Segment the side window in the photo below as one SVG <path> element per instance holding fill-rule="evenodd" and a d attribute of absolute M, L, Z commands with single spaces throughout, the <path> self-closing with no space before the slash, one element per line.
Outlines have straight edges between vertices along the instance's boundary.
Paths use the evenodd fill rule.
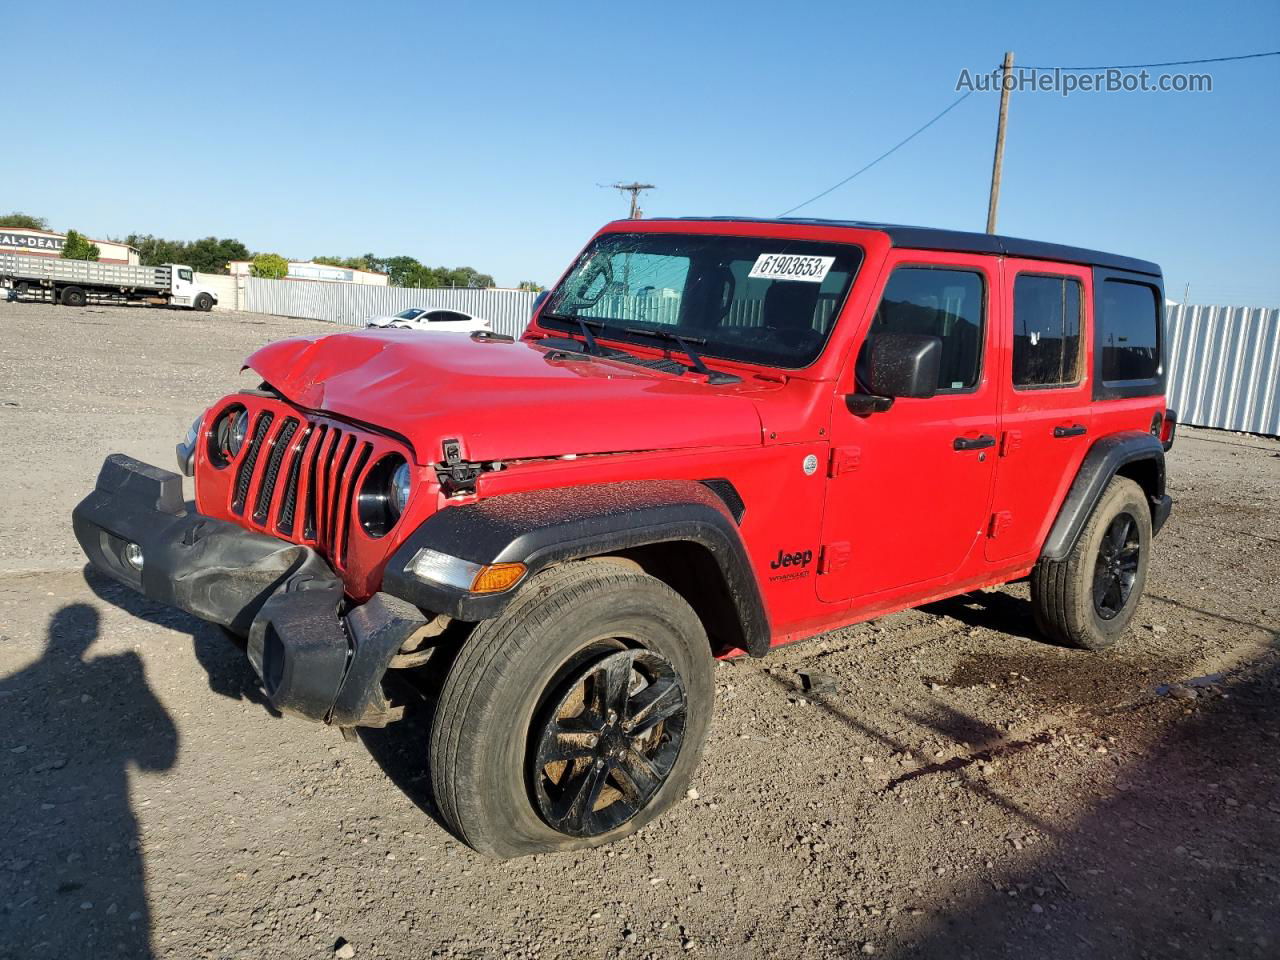
<path fill-rule="evenodd" d="M 179 279 L 186 282 L 191 282 L 193 278 L 192 270 L 188 269 L 179 269 L 178 271 Z"/>
<path fill-rule="evenodd" d="M 971 389 L 978 383 L 984 330 L 984 280 L 980 273 L 966 270 L 919 267 L 899 267 L 890 276 L 872 324 L 870 333 L 894 332 L 923 334 L 940 337 L 942 344 L 942 361 L 940 366 L 938 388 L 941 392 Z"/>
<path fill-rule="evenodd" d="M 1013 384 L 1018 387 L 1056 386 L 1079 382 L 1082 287 L 1078 280 L 1066 277 L 1020 274 L 1015 278 L 1014 297 Z"/>
<path fill-rule="evenodd" d="M 469 320 L 469 318 L 461 314 L 451 311 L 438 310 L 428 313 L 425 319 L 429 322 L 457 322 Z"/>
<path fill-rule="evenodd" d="M 1097 349 L 1101 350 L 1101 378 L 1104 383 L 1153 379 L 1158 377 L 1160 362 L 1159 320 L 1156 289 L 1144 284 L 1108 279 L 1103 281 L 1097 298 L 1098 318 Z"/>

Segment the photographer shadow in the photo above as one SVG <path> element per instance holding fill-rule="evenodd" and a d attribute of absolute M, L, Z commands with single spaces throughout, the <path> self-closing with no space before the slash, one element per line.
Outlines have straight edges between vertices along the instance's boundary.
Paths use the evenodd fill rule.
<path fill-rule="evenodd" d="M 147 683 L 141 659 L 135 652 L 87 656 L 100 634 L 100 614 L 89 604 L 73 602 L 51 616 L 44 652 L 34 663 L 0 680 L 7 747 L 0 755 L 0 776 L 5 784 L 0 824 L 4 837 L 4 870 L 0 870 L 0 954 L 7 956 L 151 956 L 150 915 L 146 893 L 144 854 L 138 822 L 130 803 L 131 771 L 168 771 L 176 761 L 179 739 L 174 723 Z"/>

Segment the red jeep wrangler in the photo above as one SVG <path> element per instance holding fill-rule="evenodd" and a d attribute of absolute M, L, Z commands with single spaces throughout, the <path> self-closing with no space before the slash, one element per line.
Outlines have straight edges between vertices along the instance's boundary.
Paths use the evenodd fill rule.
<path fill-rule="evenodd" d="M 1029 577 L 1036 622 L 1050 640 L 1096 650 L 1114 644 L 1134 614 L 1146 577 L 1152 538 L 1169 514 L 1164 459 L 1176 422 L 1164 403 L 1161 270 L 1153 263 L 1075 248 L 981 234 L 852 222 L 702 218 L 613 222 L 596 235 L 537 311 L 522 338 L 375 330 L 274 342 L 248 359 L 262 385 L 227 396 L 202 414 L 177 452 L 182 473 L 195 478 L 195 504 L 184 502 L 181 476 L 114 454 L 73 516 L 76 534 L 93 565 L 147 595 L 220 625 L 240 638 L 268 696 L 282 711 L 343 728 L 384 725 L 402 716 L 397 680 L 436 689 L 430 746 L 422 745 L 440 812 L 461 839 L 485 853 L 510 856 L 596 844 L 635 832 L 684 793 L 712 720 L 712 658 L 766 654 L 771 647 L 969 590 Z"/>

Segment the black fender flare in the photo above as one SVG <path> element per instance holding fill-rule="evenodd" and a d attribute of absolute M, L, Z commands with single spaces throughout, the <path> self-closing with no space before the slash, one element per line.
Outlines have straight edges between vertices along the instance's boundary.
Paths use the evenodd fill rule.
<path fill-rule="evenodd" d="M 480 565 L 520 561 L 529 568 L 524 581 L 549 565 L 657 543 L 687 541 L 704 547 L 716 562 L 740 621 L 746 652 L 761 657 L 770 647 L 770 629 L 761 594 L 736 522 L 717 495 L 697 481 L 655 480 L 590 485 L 500 495 L 441 510 L 430 517 L 396 549 L 385 570 L 382 590 L 426 610 L 442 613 L 467 622 L 497 617 L 516 593 L 519 585 L 501 593 L 482 595 L 420 578 L 405 571 L 421 550 L 428 549 Z"/>
<path fill-rule="evenodd" d="M 1152 508 L 1153 531 L 1157 531 L 1168 515 L 1171 503 L 1165 492 L 1165 462 L 1164 449 L 1158 437 L 1142 431 L 1125 431 L 1100 438 L 1089 449 L 1064 500 L 1040 554 L 1041 559 L 1063 561 L 1074 547 L 1085 525 L 1112 478 L 1126 465 L 1140 461 L 1150 461 L 1145 489 Z"/>

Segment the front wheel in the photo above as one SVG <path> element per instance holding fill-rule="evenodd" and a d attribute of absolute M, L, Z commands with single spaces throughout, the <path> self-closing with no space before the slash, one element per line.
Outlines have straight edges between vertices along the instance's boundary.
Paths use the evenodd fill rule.
<path fill-rule="evenodd" d="M 598 845 L 633 833 L 667 809 L 683 794 L 699 759 L 711 719 L 713 699 L 712 661 L 706 633 L 690 606 L 665 583 L 617 562 L 588 561 L 561 566 L 532 579 L 499 617 L 480 624 L 462 646 L 447 675 L 433 722 L 430 763 L 435 799 L 444 819 L 460 838 L 477 850 L 503 858 Z"/>
<path fill-rule="evenodd" d="M 1069 555 L 1062 561 L 1041 560 L 1033 571 L 1030 582 L 1034 616 L 1040 630 L 1057 643 L 1093 650 L 1104 650 L 1115 644 L 1133 617 L 1144 588 L 1149 563 L 1152 532 L 1150 508 L 1142 488 L 1134 481 L 1117 475 L 1108 485 Z"/>
<path fill-rule="evenodd" d="M 209 312 L 212 308 L 214 304 L 212 296 L 207 293 L 200 293 L 195 298 L 193 305 L 196 310 L 202 312 Z"/>

